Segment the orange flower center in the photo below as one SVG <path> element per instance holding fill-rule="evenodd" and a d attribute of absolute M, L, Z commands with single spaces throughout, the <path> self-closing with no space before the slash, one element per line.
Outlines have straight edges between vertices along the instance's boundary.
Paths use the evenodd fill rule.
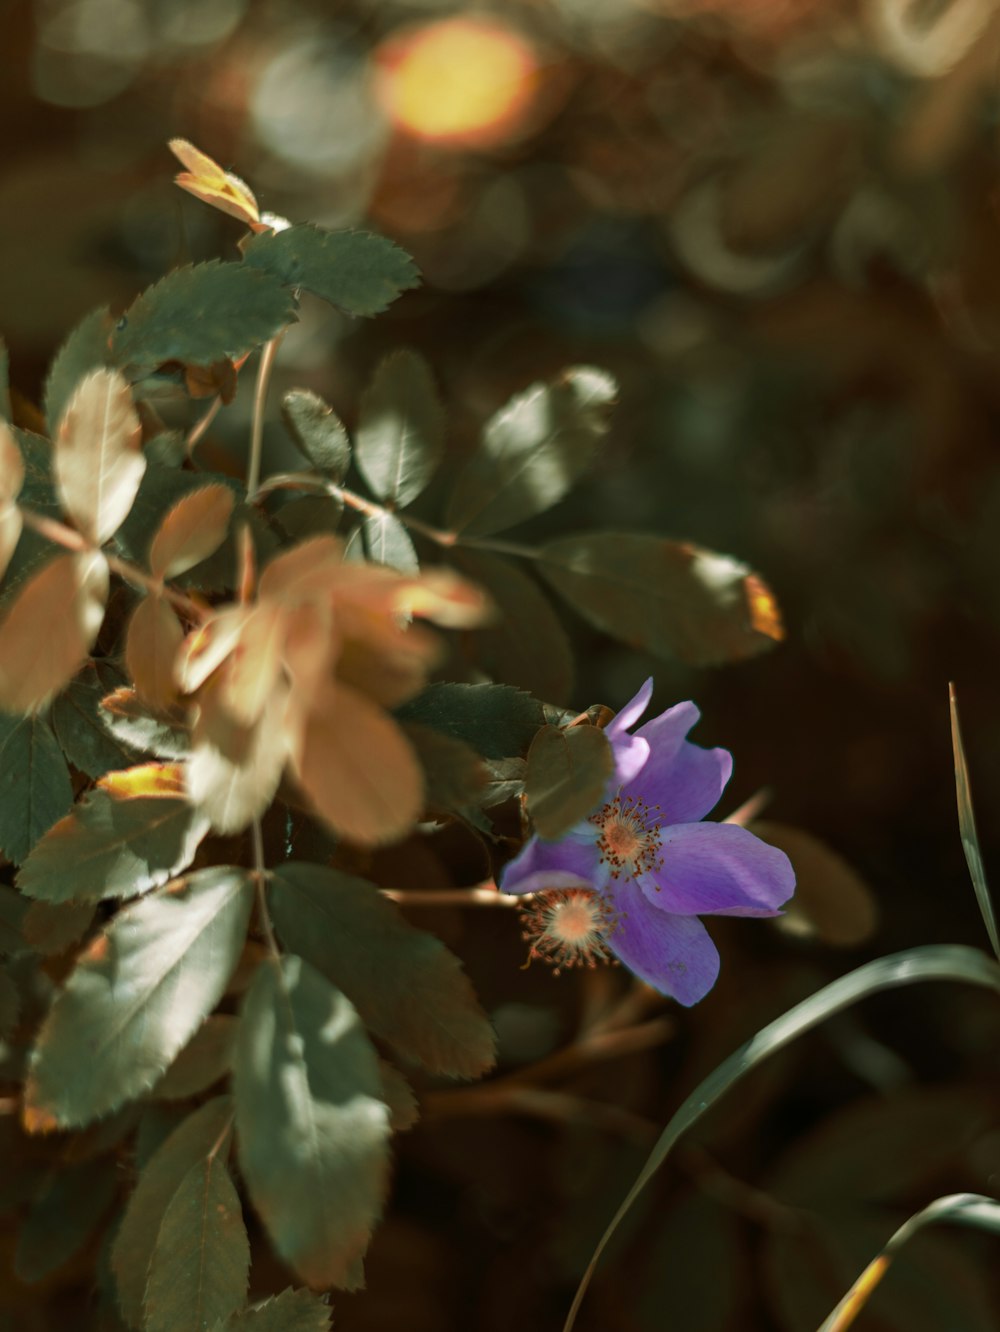
<path fill-rule="evenodd" d="M 601 863 L 606 866 L 611 878 L 616 880 L 623 876 L 633 878 L 659 869 L 663 862 L 661 847 L 661 829 L 662 819 L 659 806 L 650 806 L 640 799 L 619 794 L 588 819 L 597 827 L 599 834 L 596 843 Z"/>
<path fill-rule="evenodd" d="M 535 894 L 531 900 L 520 904 L 523 939 L 530 943 L 529 960 L 541 959 L 553 966 L 556 975 L 562 970 L 580 966 L 594 968 L 598 962 L 614 962 L 607 943 L 607 937 L 617 926 L 618 918 L 600 894 L 584 889 L 559 889 Z"/>

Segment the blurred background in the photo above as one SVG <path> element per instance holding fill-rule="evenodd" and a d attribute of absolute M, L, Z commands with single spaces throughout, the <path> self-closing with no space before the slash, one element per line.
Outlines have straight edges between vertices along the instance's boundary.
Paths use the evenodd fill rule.
<path fill-rule="evenodd" d="M 793 933 L 729 921 L 713 931 L 723 950 L 723 981 L 700 1010 L 671 1013 L 652 1049 L 573 1065 L 549 1085 L 565 1099 L 504 1107 L 434 1088 L 423 1122 L 400 1146 L 395 1196 L 369 1256 L 369 1292 L 334 1301 L 343 1332 L 558 1329 L 584 1262 L 668 1115 L 695 1081 L 762 1023 L 868 956 L 929 942 L 985 942 L 957 838 L 946 682 L 957 682 L 987 865 L 1000 862 L 1000 7 L 990 0 L 524 0 L 478 6 L 420 0 L 8 0 L 0 5 L 0 323 L 22 407 L 38 400 L 49 360 L 73 323 L 98 304 L 119 309 L 174 264 L 235 253 L 241 226 L 176 190 L 167 138 L 184 136 L 249 182 L 266 210 L 332 227 L 367 226 L 390 236 L 416 257 L 425 281 L 374 322 L 356 323 L 310 301 L 282 347 L 275 387 L 312 386 L 352 424 L 362 386 L 387 350 L 413 345 L 432 363 L 459 450 L 509 394 L 572 363 L 611 370 L 622 386 L 608 446 L 597 472 L 532 530 L 553 535 L 600 527 L 659 532 L 744 558 L 772 585 L 784 612 L 787 641 L 756 660 L 706 672 L 640 658 L 565 614 L 578 651 L 571 705 L 620 704 L 653 671 L 659 707 L 693 696 L 705 715 L 696 738 L 732 748 L 737 768 L 726 811 L 767 786 L 766 816 L 819 838 L 853 869 L 811 847 L 812 892 L 829 917 Z M 678 1155 L 600 1271 L 579 1326 L 612 1332 L 812 1330 L 900 1219 L 940 1192 L 1000 1186 L 995 1000 L 951 987 L 919 987 L 871 1001 L 757 1073 Z M 452 910 L 415 915 L 459 952 L 498 1024 L 507 1072 L 550 1054 L 628 987 L 620 973 L 564 979 L 518 970 L 524 950 L 508 912 Z M 857 1325 L 865 1332 L 986 1332 L 997 1327 L 996 1250 L 976 1236 L 932 1233 L 916 1242 Z M 87 1297 L 84 1261 L 33 1290 L 4 1278 L 11 1329 L 62 1327 Z M 463 852 L 445 843 L 383 865 L 383 878 L 403 888 L 463 880 Z M 249 409 L 242 394 L 212 428 L 218 456 L 244 439 Z M 253 1280 L 264 1294 L 287 1281 L 259 1241 Z"/>

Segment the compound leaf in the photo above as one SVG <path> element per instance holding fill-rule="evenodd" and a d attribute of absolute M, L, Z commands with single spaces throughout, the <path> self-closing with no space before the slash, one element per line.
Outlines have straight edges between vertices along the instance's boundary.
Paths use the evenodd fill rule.
<path fill-rule="evenodd" d="M 364 1252 L 382 1206 L 388 1171 L 389 1110 L 381 1099 L 382 1085 L 377 1056 L 350 1001 L 299 957 L 287 956 L 260 965 L 244 1001 L 235 1057 L 234 1080 L 239 1161 L 252 1200 L 280 1256 L 313 1288 L 351 1284 L 352 1269 Z"/>
<path fill-rule="evenodd" d="M 258 235 L 247 242 L 244 248 L 244 262 L 251 270 L 261 269 L 292 288 L 304 288 L 349 314 L 357 316 L 371 316 L 385 310 L 403 290 L 416 286 L 420 279 L 410 255 L 383 237 L 366 231 L 327 231 L 310 224 L 299 224 L 281 231 Z"/>
<path fill-rule="evenodd" d="M 245 943 L 253 892 L 248 873 L 232 867 L 218 866 L 200 870 L 121 911 L 103 933 L 89 945 L 54 1002 L 36 1040 L 25 1094 L 24 1122 L 31 1131 L 80 1126 L 107 1114 L 153 1086 L 221 997 Z"/>
<path fill-rule="evenodd" d="M 286 947 L 299 954 L 347 995 L 373 1033 L 393 1044 L 406 1059 L 419 1061 L 433 1072 L 468 1078 L 479 1076 L 491 1067 L 495 1058 L 495 1036 L 456 957 L 433 935 L 410 925 L 395 906 L 367 881 L 316 864 L 286 863 L 272 873 L 268 894 L 275 926 Z"/>

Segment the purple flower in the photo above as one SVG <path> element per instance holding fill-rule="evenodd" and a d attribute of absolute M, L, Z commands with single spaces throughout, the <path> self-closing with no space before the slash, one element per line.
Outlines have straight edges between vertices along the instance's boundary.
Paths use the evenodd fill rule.
<path fill-rule="evenodd" d="M 688 1007 L 702 999 L 718 979 L 719 955 L 699 915 L 773 917 L 794 892 L 794 873 L 786 855 L 735 824 L 701 822 L 717 803 L 732 772 L 732 756 L 721 748 L 707 750 L 685 739 L 701 714 L 692 702 L 679 703 L 630 734 L 628 729 L 647 711 L 654 685 L 651 678 L 606 728 L 617 768 L 602 805 L 555 843 L 533 837 L 501 874 L 500 890 L 510 894 L 538 894 L 524 912 L 532 956 L 543 956 L 558 966 L 593 965 L 595 957 L 614 955 L 641 979 Z"/>

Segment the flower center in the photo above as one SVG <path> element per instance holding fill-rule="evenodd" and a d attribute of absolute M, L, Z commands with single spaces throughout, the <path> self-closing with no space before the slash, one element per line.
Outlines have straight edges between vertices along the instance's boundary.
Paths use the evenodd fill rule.
<path fill-rule="evenodd" d="M 606 940 L 618 924 L 618 916 L 601 895 L 584 889 L 561 889 L 539 892 L 529 901 L 519 904 L 522 927 L 522 938 L 530 944 L 528 960 L 541 959 L 552 965 L 557 976 L 562 969 L 583 966 L 594 968 L 598 961 L 615 962 Z"/>
<path fill-rule="evenodd" d="M 602 864 L 606 865 L 612 879 L 616 880 L 623 876 L 633 878 L 659 869 L 662 865 L 660 807 L 648 805 L 638 798 L 619 794 L 588 819 L 597 827 L 599 833 L 596 843 Z"/>

